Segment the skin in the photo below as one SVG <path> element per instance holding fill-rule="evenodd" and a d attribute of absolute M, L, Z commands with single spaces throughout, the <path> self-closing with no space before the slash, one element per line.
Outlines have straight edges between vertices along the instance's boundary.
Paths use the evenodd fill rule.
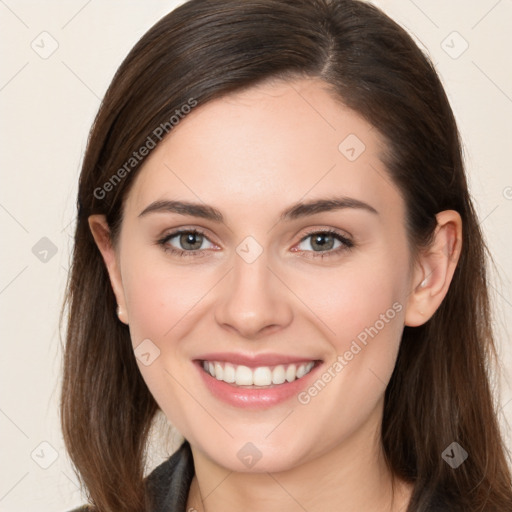
<path fill-rule="evenodd" d="M 90 227 L 107 266 L 120 309 L 120 320 L 129 325 L 134 348 L 148 338 L 161 352 L 148 367 L 138 362 L 144 380 L 165 414 L 191 444 L 196 472 L 186 510 L 229 511 L 397 511 L 405 509 L 413 488 L 392 477 L 384 461 L 380 437 L 384 392 L 393 370 L 404 325 L 419 326 L 430 318 L 446 295 L 460 253 L 461 219 L 454 210 L 437 214 L 438 227 L 432 245 L 413 259 L 405 227 L 406 212 L 401 193 L 393 183 L 380 159 L 384 144 L 377 130 L 334 98 L 323 82 L 311 78 L 285 82 L 269 82 L 195 108 L 149 156 L 127 197 L 119 239 L 113 245 L 104 216 L 90 216 Z M 214 351 L 291 354 L 322 360 L 325 370 L 350 348 L 352 341 L 366 328 L 373 325 L 395 303 L 402 308 L 315 398 L 305 405 L 293 399 L 264 410 L 248 411 L 223 403 L 209 393 L 192 362 L 199 354 Z M 279 214 L 294 203 L 343 196 L 368 203 L 377 213 L 358 208 L 343 208 L 283 221 Z M 156 241 L 177 228 L 201 229 L 206 237 L 196 256 L 180 257 L 168 253 Z M 223 223 L 171 212 L 140 213 L 156 200 L 192 201 L 217 207 L 224 217 Z M 339 243 L 320 250 L 308 234 L 332 228 L 355 244 L 336 253 Z M 263 251 L 253 263 L 247 263 L 235 250 L 247 236 L 253 236 Z M 338 148 L 347 135 L 354 134 L 365 144 L 365 150 L 352 162 Z M 249 470 L 236 455 L 248 441 L 261 451 L 261 459 Z M 166 244 L 187 251 L 177 236 Z"/>

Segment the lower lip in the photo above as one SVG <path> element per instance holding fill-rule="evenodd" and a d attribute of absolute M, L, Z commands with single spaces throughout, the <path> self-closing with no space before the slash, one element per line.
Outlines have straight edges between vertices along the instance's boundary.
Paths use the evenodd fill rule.
<path fill-rule="evenodd" d="M 310 372 L 301 378 L 293 381 L 258 389 L 256 388 L 250 388 L 238 387 L 216 379 L 204 370 L 200 361 L 195 363 L 206 386 L 213 395 L 224 402 L 236 407 L 246 409 L 266 409 L 286 401 L 292 397 L 297 395 L 307 386 L 318 370 L 321 364 L 317 362 Z"/>

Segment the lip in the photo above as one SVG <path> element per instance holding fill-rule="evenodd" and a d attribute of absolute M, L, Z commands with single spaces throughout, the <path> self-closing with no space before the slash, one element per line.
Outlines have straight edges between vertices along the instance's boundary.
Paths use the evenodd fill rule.
<path fill-rule="evenodd" d="M 267 409 L 282 403 L 298 395 L 301 391 L 309 386 L 311 381 L 316 378 L 316 375 L 323 363 L 319 360 L 299 358 L 287 358 L 291 363 L 281 363 L 285 359 L 281 358 L 277 364 L 291 364 L 297 362 L 307 362 L 314 361 L 315 365 L 308 374 L 299 379 L 281 384 L 259 388 L 251 388 L 237 387 L 231 384 L 218 380 L 205 371 L 202 366 L 202 361 L 204 360 L 232 362 L 234 364 L 247 364 L 247 358 L 241 357 L 246 362 L 235 363 L 231 353 L 229 359 L 210 359 L 194 360 L 194 365 L 197 369 L 206 387 L 214 397 L 230 405 L 240 409 L 260 410 Z M 259 361 L 264 359 L 260 357 L 258 364 L 253 364 L 252 367 L 261 366 L 272 366 L 269 364 L 261 364 Z M 265 361 L 275 361 L 272 358 L 268 359 L 266 357 Z M 257 358 L 250 358 L 254 363 Z M 220 355 L 216 353 L 216 358 Z"/>

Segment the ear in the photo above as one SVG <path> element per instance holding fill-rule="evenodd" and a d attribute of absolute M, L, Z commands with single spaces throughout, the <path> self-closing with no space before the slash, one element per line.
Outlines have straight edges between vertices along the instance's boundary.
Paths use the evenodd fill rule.
<path fill-rule="evenodd" d="M 407 302 L 405 317 L 405 325 L 414 327 L 422 325 L 431 318 L 440 305 L 447 293 L 460 256 L 462 241 L 462 221 L 458 212 L 451 210 L 447 210 L 436 214 L 437 225 L 432 243 L 419 256 L 412 277 L 412 287 Z"/>
<path fill-rule="evenodd" d="M 115 249 L 112 243 L 111 234 L 105 215 L 91 215 L 88 219 L 90 229 L 94 238 L 96 244 L 104 260 L 109 276 L 112 288 L 116 298 L 118 306 L 118 314 L 119 320 L 128 325 L 128 318 L 124 293 L 118 259 L 117 260 Z"/>

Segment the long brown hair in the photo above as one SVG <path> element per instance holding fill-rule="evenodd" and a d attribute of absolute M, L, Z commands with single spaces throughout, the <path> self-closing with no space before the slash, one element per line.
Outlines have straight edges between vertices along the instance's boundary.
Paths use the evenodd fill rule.
<path fill-rule="evenodd" d="M 455 118 L 434 67 L 404 30 L 375 7 L 356 0 L 190 0 L 163 18 L 142 37 L 120 66 L 106 94 L 91 131 L 80 177 L 74 251 L 65 306 L 67 325 L 61 404 L 62 428 L 67 449 L 93 506 L 100 512 L 139 512 L 148 508 L 144 477 L 148 433 L 158 408 L 137 367 L 127 327 L 117 320 L 115 299 L 104 264 L 88 227 L 88 216 L 105 213 L 115 242 L 122 219 L 123 202 L 145 157 L 129 160 L 149 139 L 158 144 L 157 127 L 173 129 L 169 120 L 192 99 L 199 105 L 270 78 L 319 77 L 331 86 L 332 93 L 376 128 L 388 147 L 384 163 L 406 201 L 408 233 L 412 249 L 427 244 L 435 226 L 435 213 L 449 209 L 459 211 L 463 222 L 462 254 L 447 296 L 433 317 L 424 326 L 405 329 L 394 373 L 386 390 L 381 440 L 392 472 L 415 485 L 408 511 L 429 511 L 440 493 L 451 510 L 491 512 L 512 509 L 511 475 L 500 432 L 488 372 L 495 357 L 486 274 L 486 249 L 468 190 Z M 470 456 L 455 470 L 441 456 L 452 442 L 458 442 Z"/>

